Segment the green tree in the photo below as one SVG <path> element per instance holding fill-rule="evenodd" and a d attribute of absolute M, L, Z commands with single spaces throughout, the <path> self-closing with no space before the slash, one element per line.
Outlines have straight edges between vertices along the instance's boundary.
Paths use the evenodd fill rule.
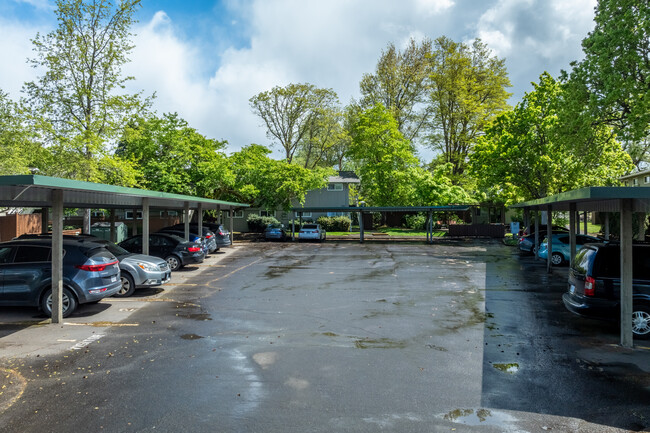
<path fill-rule="evenodd" d="M 575 103 L 576 94 L 568 84 L 563 85 L 544 72 L 540 78 L 539 84 L 533 84 L 534 90 L 526 94 L 513 110 L 500 114 L 486 130 L 485 136 L 480 138 L 470 158 L 470 168 L 481 190 L 507 202 L 535 199 L 585 186 L 616 184 L 619 176 L 627 172 L 631 166 L 630 158 L 621 148 L 609 129 L 603 125 L 597 126 L 591 117 Z"/>
<path fill-rule="evenodd" d="M 298 145 L 298 149 L 295 155 L 295 161 L 299 162 L 303 167 L 311 169 L 318 167 L 332 167 L 339 158 L 341 148 L 349 141 L 346 132 L 341 125 L 342 119 L 342 114 L 338 106 L 330 104 L 319 107 L 315 107 L 313 111 L 314 115 L 308 127 L 307 131 Z"/>
<path fill-rule="evenodd" d="M 230 168 L 234 176 L 234 184 L 232 190 L 223 197 L 235 201 L 249 203 L 253 206 L 268 209 L 274 209 L 281 208 L 288 211 L 295 203 L 304 203 L 307 191 L 322 188 L 326 185 L 328 177 L 334 172 L 330 169 L 317 168 L 310 170 L 295 164 L 291 164 L 285 160 L 279 161 L 269 158 L 271 151 L 266 147 L 256 144 L 252 144 L 243 148 L 229 157 Z"/>
<path fill-rule="evenodd" d="M 352 141 L 349 151 L 349 156 L 355 163 L 361 179 L 361 195 L 374 206 L 407 205 L 413 197 L 413 187 L 409 174 L 410 170 L 417 166 L 418 160 L 414 155 L 409 141 L 405 139 L 398 129 L 397 123 L 388 110 L 382 104 L 378 104 L 374 107 L 366 110 L 359 114 L 358 119 L 352 130 Z"/>
<path fill-rule="evenodd" d="M 414 187 L 413 196 L 410 204 L 416 206 L 442 206 L 452 204 L 465 204 L 470 202 L 470 195 L 460 186 L 454 185 L 451 179 L 451 173 L 453 168 L 451 164 L 437 165 L 433 170 L 429 170 L 419 167 L 413 168 L 410 173 L 411 181 Z"/>
<path fill-rule="evenodd" d="M 572 63 L 571 80 L 584 83 L 589 93 L 589 105 L 594 115 L 599 117 L 602 122 L 613 127 L 620 138 L 631 144 L 646 140 L 650 134 L 650 3 L 638 0 L 599 0 L 595 12 L 595 27 L 582 42 L 585 57 L 582 61 Z"/>
<path fill-rule="evenodd" d="M 104 181 L 106 176 L 111 177 L 114 170 L 126 170 L 124 179 L 131 179 L 130 166 L 122 166 L 110 156 L 110 145 L 133 112 L 143 111 L 149 104 L 148 100 L 142 101 L 139 95 L 119 94 L 131 77 L 122 77 L 121 67 L 128 62 L 128 55 L 133 47 L 129 30 L 134 21 L 133 15 L 141 0 L 122 0 L 115 7 L 110 0 L 57 0 L 55 12 L 59 23 L 57 29 L 45 35 L 37 34 L 33 41 L 35 58 L 29 60 L 33 67 L 46 71 L 35 81 L 25 83 L 23 90 L 26 96 L 21 103 L 28 108 L 32 125 L 52 154 L 49 174 L 90 181 Z"/>
<path fill-rule="evenodd" d="M 230 170 L 228 160 L 224 153 L 227 142 L 206 138 L 190 126 L 174 112 L 160 117 L 151 116 L 146 118 L 141 117 L 133 119 L 124 132 L 116 153 L 122 160 L 130 161 L 137 166 L 140 174 L 139 186 L 145 188 L 159 191 L 213 198 L 219 198 L 224 191 L 229 191 L 234 182 L 234 176 Z"/>
<path fill-rule="evenodd" d="M 5 175 L 26 174 L 30 173 L 30 168 L 39 168 L 45 165 L 47 154 L 34 139 L 33 135 L 27 127 L 22 123 L 23 117 L 17 105 L 9 99 L 7 94 L 0 90 L 0 175 Z"/>
<path fill-rule="evenodd" d="M 263 120 L 267 130 L 267 135 L 269 139 L 278 141 L 285 151 L 286 162 L 291 163 L 300 144 L 309 138 L 309 131 L 315 131 L 314 123 L 322 112 L 319 110 L 336 105 L 338 98 L 335 92 L 330 89 L 321 89 L 309 84 L 290 84 L 285 87 L 276 86 L 272 90 L 260 93 L 249 100 L 253 112 Z"/>
<path fill-rule="evenodd" d="M 490 120 L 508 107 L 506 102 L 510 95 L 505 89 L 511 86 L 505 65 L 505 60 L 492 55 L 486 44 L 477 39 L 470 45 L 455 42 L 445 37 L 436 39 L 431 61 L 431 70 L 430 75 L 431 87 L 429 96 L 432 112 L 430 146 L 441 153 L 441 163 L 452 163 L 452 175 L 457 183 L 464 172 L 467 158 L 477 140 Z"/>
<path fill-rule="evenodd" d="M 427 103 L 427 91 L 429 64 L 428 58 L 431 52 L 432 44 L 431 39 L 424 39 L 419 44 L 412 38 L 405 50 L 398 50 L 392 42 L 381 55 L 374 74 L 364 74 L 360 84 L 361 96 L 360 105 L 364 110 L 380 104 L 387 108 L 397 122 L 397 127 L 404 137 L 412 142 L 418 138 L 425 125 L 431 110 Z"/>

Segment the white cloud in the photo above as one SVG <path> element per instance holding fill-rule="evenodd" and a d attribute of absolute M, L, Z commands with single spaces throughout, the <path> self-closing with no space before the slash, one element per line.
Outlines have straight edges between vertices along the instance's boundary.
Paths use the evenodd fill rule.
<path fill-rule="evenodd" d="M 511 80 L 515 86 L 515 96 L 522 96 L 525 91 L 532 90 L 527 84 L 531 81 L 536 81 L 544 70 L 556 75 L 563 69 L 568 69 L 571 61 L 580 59 L 582 55 L 580 42 L 593 26 L 593 17 L 596 0 L 573 0 L 569 2 L 565 0 L 498 0 L 495 5 L 485 11 L 477 22 L 476 35 L 489 45 L 498 56 L 506 58 Z"/>
<path fill-rule="evenodd" d="M 20 96 L 20 91 L 24 82 L 33 81 L 37 76 L 36 70 L 27 63 L 27 58 L 33 56 L 31 49 L 32 49 L 31 39 L 35 37 L 38 32 L 44 33 L 44 29 L 17 22 L 7 21 L 0 18 L 0 57 L 3 58 L 3 67 L 0 67 L 0 89 L 8 93 L 13 100 L 18 100 Z"/>

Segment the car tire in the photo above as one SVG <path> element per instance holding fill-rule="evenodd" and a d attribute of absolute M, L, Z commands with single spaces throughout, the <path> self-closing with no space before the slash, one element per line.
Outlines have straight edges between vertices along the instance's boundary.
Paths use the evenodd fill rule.
<path fill-rule="evenodd" d="M 562 254 L 556 252 L 551 254 L 551 264 L 555 266 L 559 266 L 563 264 L 565 260 Z"/>
<path fill-rule="evenodd" d="M 133 279 L 129 273 L 122 271 L 120 279 L 121 277 L 122 286 L 118 292 L 113 295 L 115 297 L 128 297 L 132 295 L 135 290 L 135 284 Z"/>
<path fill-rule="evenodd" d="M 643 339 L 650 339 L 650 306 L 643 304 L 637 304 L 633 306 L 632 330 L 634 338 Z"/>
<path fill-rule="evenodd" d="M 62 308 L 63 306 L 62 317 L 66 318 L 71 315 L 76 309 L 78 304 L 75 296 L 70 290 L 63 286 L 62 301 Z M 50 317 L 52 316 L 52 289 L 50 288 L 43 293 L 40 303 L 40 307 L 44 314 Z"/>
<path fill-rule="evenodd" d="M 169 266 L 171 271 L 175 271 L 179 270 L 182 266 L 181 260 L 176 256 L 174 255 L 170 255 L 165 259 L 167 262 Z"/>

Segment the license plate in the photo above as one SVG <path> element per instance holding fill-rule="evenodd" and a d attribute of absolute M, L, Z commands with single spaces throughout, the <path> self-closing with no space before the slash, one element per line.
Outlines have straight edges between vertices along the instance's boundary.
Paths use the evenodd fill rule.
<path fill-rule="evenodd" d="M 571 284 L 569 289 L 569 293 L 574 294 L 575 292 L 575 286 L 572 284 Z"/>
<path fill-rule="evenodd" d="M 111 278 L 111 282 L 116 282 L 117 280 L 117 276 L 112 276 Z"/>

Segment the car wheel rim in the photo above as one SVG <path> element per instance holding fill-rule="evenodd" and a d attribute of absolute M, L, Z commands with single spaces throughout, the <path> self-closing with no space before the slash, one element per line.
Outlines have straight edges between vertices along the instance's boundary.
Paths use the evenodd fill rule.
<path fill-rule="evenodd" d="M 65 314 L 65 313 L 68 309 L 70 305 L 70 300 L 66 293 L 64 293 L 66 292 L 62 293 L 62 313 Z M 48 297 L 47 302 L 47 306 L 51 314 L 52 311 L 53 305 L 53 297 L 51 293 Z"/>
<path fill-rule="evenodd" d="M 169 265 L 171 269 L 176 269 L 178 266 L 178 261 L 177 259 L 173 257 L 169 257 L 167 260 L 168 264 Z"/>
<path fill-rule="evenodd" d="M 633 332 L 638 335 L 646 335 L 650 333 L 650 313 L 643 311 L 634 311 L 633 314 L 633 322 L 632 324 L 633 328 Z"/>
<path fill-rule="evenodd" d="M 118 294 L 123 295 L 127 293 L 128 293 L 131 288 L 129 281 L 126 277 L 121 277 L 121 281 L 122 285 L 118 293 Z"/>
<path fill-rule="evenodd" d="M 562 258 L 558 255 L 553 255 L 551 259 L 552 264 L 555 265 L 559 265 L 561 262 L 562 264 Z"/>

